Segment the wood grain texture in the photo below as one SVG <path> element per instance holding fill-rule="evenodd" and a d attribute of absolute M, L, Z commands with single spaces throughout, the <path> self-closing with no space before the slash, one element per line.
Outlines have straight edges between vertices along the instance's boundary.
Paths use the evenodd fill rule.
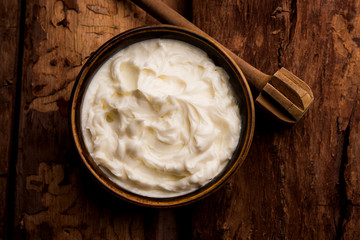
<path fill-rule="evenodd" d="M 0 239 L 4 239 L 6 232 L 6 212 L 9 172 L 9 167 L 11 152 L 11 140 L 17 141 L 12 136 L 12 128 L 18 126 L 13 126 L 14 107 L 16 91 L 18 46 L 19 46 L 18 37 L 19 39 L 19 26 L 20 6 L 19 1 L 0 1 L 0 37 L 1 41 L 0 48 L 0 114 L 0 153 L 1 151 L 0 160 Z"/>
<path fill-rule="evenodd" d="M 113 197 L 94 182 L 81 166 L 79 157 L 70 138 L 68 124 L 68 102 L 75 79 L 82 66 L 93 51 L 116 34 L 137 26 L 157 23 L 154 19 L 131 3 L 124 1 L 52 1 L 39 0 L 26 2 L 25 44 L 23 64 L 21 114 L 20 122 L 19 142 L 15 196 L 14 223 L 13 239 L 143 239 L 149 235 L 152 239 L 169 239 L 167 235 L 180 236 L 183 224 L 179 220 L 183 212 L 176 210 L 164 210 L 146 209 L 128 204 Z M 174 6 L 184 6 L 181 2 L 167 1 Z"/>
<path fill-rule="evenodd" d="M 210 1 L 193 0 L 193 19 L 194 23 L 259 69 L 270 74 L 276 71 L 278 67 L 285 67 L 300 77 L 312 87 L 315 97 L 315 102 L 303 120 L 291 128 L 286 129 L 274 128 L 266 117 L 260 114 L 257 115 L 257 128 L 252 148 L 247 160 L 237 175 L 221 191 L 204 201 L 203 208 L 212 209 L 207 213 L 199 209 L 192 219 L 195 225 L 193 233 L 201 239 L 207 239 L 214 235 L 224 239 L 333 239 L 342 237 L 350 239 L 358 235 L 359 224 L 358 207 L 350 203 L 357 198 L 359 175 L 357 167 L 359 163 L 358 144 L 359 136 L 358 123 L 355 119 L 355 109 L 359 109 L 358 100 L 358 89 L 360 84 L 358 62 L 360 56 L 358 39 L 359 35 L 359 1 Z M 216 220 L 209 226 L 207 221 L 213 214 Z"/>
<path fill-rule="evenodd" d="M 360 102 L 360 69 L 358 65 L 360 58 L 360 0 L 345 1 L 247 0 L 195 0 L 189 1 L 165 0 L 192 20 L 196 25 L 247 61 L 266 73 L 273 74 L 280 67 L 286 67 L 309 84 L 315 94 L 315 102 L 303 119 L 292 128 L 284 128 L 276 125 L 257 111 L 256 132 L 251 150 L 244 164 L 225 186 L 209 197 L 191 205 L 173 209 L 154 209 L 138 207 L 116 199 L 95 183 L 81 164 L 70 138 L 68 124 L 68 100 L 77 74 L 92 52 L 110 38 L 123 31 L 140 25 L 157 23 L 154 19 L 128 1 L 70 0 L 35 0 L 26 2 L 25 35 L 18 149 L 14 206 L 14 229 L 10 229 L 13 239 L 360 239 L 360 233 Z M 9 9 L 2 14 L 0 57 L 4 58 L 1 73 L 1 111 L 7 113 L 0 118 L 3 137 L 0 146 L 8 152 L 10 128 L 13 108 L 12 96 L 16 73 L 8 74 L 4 69 L 16 70 L 16 20 L 14 26 L 12 11 L 18 12 L 18 6 L 9 0 L 1 10 Z M 8 155 L 0 158 L 0 182 L 6 184 Z M 0 214 L 5 212 L 1 201 Z"/>

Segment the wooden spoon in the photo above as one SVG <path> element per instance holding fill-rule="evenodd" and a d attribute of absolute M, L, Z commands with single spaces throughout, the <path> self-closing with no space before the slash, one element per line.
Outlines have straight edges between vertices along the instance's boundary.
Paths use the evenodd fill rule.
<path fill-rule="evenodd" d="M 225 47 L 223 47 L 238 65 L 241 69 L 253 91 L 257 92 L 258 94 L 255 101 L 257 105 L 267 112 L 273 117 L 283 123 L 289 124 L 296 123 L 304 114 L 308 109 L 314 98 L 313 94 L 309 86 L 299 78 L 284 68 L 282 68 L 276 72 L 273 76 L 265 74 L 252 66 Z M 136 4 L 149 13 L 161 22 L 185 27 L 204 35 L 210 38 L 214 41 L 211 37 L 190 22 L 174 10 L 160 0 L 131 0 Z"/>

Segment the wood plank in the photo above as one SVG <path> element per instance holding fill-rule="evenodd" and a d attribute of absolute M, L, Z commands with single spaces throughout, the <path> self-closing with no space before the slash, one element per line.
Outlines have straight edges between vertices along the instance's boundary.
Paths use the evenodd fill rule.
<path fill-rule="evenodd" d="M 0 140 L 0 150 L 1 154 L 0 159 L 0 233 L 0 239 L 4 239 L 6 235 L 6 229 L 7 215 L 6 217 L 7 194 L 10 190 L 8 185 L 9 173 L 10 172 L 9 168 L 11 152 L 11 140 L 16 141 L 16 137 L 11 137 L 13 128 L 18 127 L 13 125 L 14 107 L 16 91 L 17 67 L 18 57 L 19 28 L 20 6 L 19 1 L 0 1 L 0 37 L 1 41 L 0 48 L 0 113 L 0 131 L 1 135 Z"/>
<path fill-rule="evenodd" d="M 192 0 L 192 11 L 188 11 L 188 2 L 166 0 L 170 4 L 187 13 L 197 25 L 249 62 L 263 71 L 272 74 L 282 65 L 303 79 L 312 87 L 316 99 L 309 112 L 301 122 L 290 128 L 275 126 L 263 115 L 257 113 L 257 127 L 252 148 L 247 159 L 242 167 L 223 188 L 210 197 L 185 207 L 164 210 L 141 208 L 118 200 L 99 187 L 82 167 L 69 135 L 67 109 L 71 89 L 76 75 L 90 54 L 104 42 L 119 32 L 140 25 L 157 22 L 129 2 L 88 0 L 84 1 L 54 1 L 36 0 L 26 3 L 26 28 L 22 86 L 22 98 L 14 216 L 14 239 L 247 239 L 330 239 L 334 238 L 359 239 L 360 220 L 359 215 L 359 141 L 360 107 L 359 103 L 360 69 L 356 66 L 360 58 L 360 34 L 359 17 L 360 1 L 294 1 L 286 0 L 270 1 Z"/>
<path fill-rule="evenodd" d="M 19 139 L 15 203 L 14 239 L 143 239 L 147 236 L 157 239 L 169 239 L 165 232 L 171 236 L 184 236 L 183 225 L 179 220 L 183 214 L 181 210 L 167 210 L 147 209 L 128 204 L 112 196 L 99 186 L 95 182 L 81 165 L 80 160 L 70 138 L 68 124 L 68 104 L 71 90 L 77 74 L 91 53 L 107 40 L 121 32 L 140 25 L 157 23 L 154 19 L 128 1 L 101 1 L 97 0 L 75 1 L 36 0 L 26 2 L 26 28 L 22 86 L 22 100 Z M 184 10 L 185 1 L 177 1 L 167 0 L 167 2 Z"/>
<path fill-rule="evenodd" d="M 355 141 L 359 139 L 358 122 L 349 125 L 354 107 L 358 98 L 358 89 L 360 85 L 358 64 L 359 58 L 359 1 L 286 1 L 213 1 L 193 0 L 193 20 L 195 24 L 262 71 L 272 74 L 282 65 L 300 77 L 312 87 L 315 97 L 315 102 L 303 120 L 291 128 L 287 129 L 276 127 L 263 115 L 257 113 L 256 131 L 252 148 L 246 161 L 241 169 L 224 188 L 198 205 L 193 216 L 193 235 L 201 239 L 208 239 L 215 236 L 221 239 L 268 239 L 273 238 L 298 239 L 331 239 L 343 236 L 359 236 L 352 234 L 360 229 L 356 206 L 346 211 L 347 200 L 355 200 L 359 190 L 357 169 L 359 164 Z M 345 151 L 350 131 L 351 154 Z M 344 181 L 344 171 L 348 169 L 347 159 L 353 166 L 347 173 Z M 348 216 L 343 211 L 353 213 Z M 346 226 L 345 233 L 342 225 Z M 209 223 L 208 219 L 215 220 Z"/>

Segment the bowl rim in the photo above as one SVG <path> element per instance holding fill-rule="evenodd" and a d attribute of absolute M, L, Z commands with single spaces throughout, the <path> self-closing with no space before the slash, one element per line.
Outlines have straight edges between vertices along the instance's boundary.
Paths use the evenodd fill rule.
<path fill-rule="evenodd" d="M 93 52 L 80 71 L 74 84 L 70 99 L 69 116 L 70 134 L 83 164 L 100 185 L 114 195 L 128 202 L 141 206 L 161 208 L 174 207 L 186 205 L 199 200 L 209 195 L 219 189 L 237 170 L 243 163 L 250 149 L 254 133 L 255 125 L 255 111 L 253 98 L 250 88 L 242 71 L 231 57 L 220 44 L 210 37 L 186 28 L 172 25 L 160 24 L 162 25 L 143 26 L 130 29 L 115 36 L 106 42 Z M 166 198 L 158 198 L 148 197 L 131 192 L 122 188 L 108 178 L 102 170 L 95 169 L 96 164 L 87 151 L 86 146 L 84 150 L 81 145 L 82 133 L 80 126 L 80 122 L 79 113 L 75 110 L 80 109 L 83 96 L 79 97 L 80 91 L 82 86 L 86 85 L 86 77 L 94 63 L 110 48 L 129 37 L 149 31 L 158 31 L 175 33 L 176 34 L 184 34 L 201 41 L 215 49 L 218 54 L 227 62 L 236 74 L 245 95 L 247 114 L 247 120 L 246 131 L 241 137 L 245 138 L 244 143 L 240 146 L 241 150 L 232 166 L 216 181 L 210 186 L 195 194 L 194 191 L 184 195 L 177 196 Z M 110 55 L 115 53 L 113 51 Z"/>

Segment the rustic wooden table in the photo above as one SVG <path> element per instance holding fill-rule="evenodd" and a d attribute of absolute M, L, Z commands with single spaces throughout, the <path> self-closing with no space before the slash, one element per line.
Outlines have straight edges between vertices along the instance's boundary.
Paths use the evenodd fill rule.
<path fill-rule="evenodd" d="M 173 7 L 206 32 L 262 71 L 272 74 L 282 65 L 301 78 L 313 89 L 315 100 L 309 111 L 298 124 L 287 128 L 275 125 L 258 111 L 254 140 L 247 159 L 241 168 L 224 187 L 208 198 L 187 206 L 173 209 L 153 209 L 135 206 L 117 199 L 98 186 L 82 167 L 70 137 L 68 123 L 68 106 L 70 94 L 77 74 L 91 53 L 107 40 L 125 30 L 142 25 L 159 23 L 129 1 L 120 0 L 87 0 L 83 1 L 65 0 L 49 0 L 19 1 L 1 0 L 0 7 L 0 59 L 0 113 L 0 153 L 0 239 L 257 239 L 360 239 L 360 104 L 359 100 L 360 74 L 360 0 L 328 0 L 299 1 L 295 0 L 187 0 L 165 0 Z"/>

